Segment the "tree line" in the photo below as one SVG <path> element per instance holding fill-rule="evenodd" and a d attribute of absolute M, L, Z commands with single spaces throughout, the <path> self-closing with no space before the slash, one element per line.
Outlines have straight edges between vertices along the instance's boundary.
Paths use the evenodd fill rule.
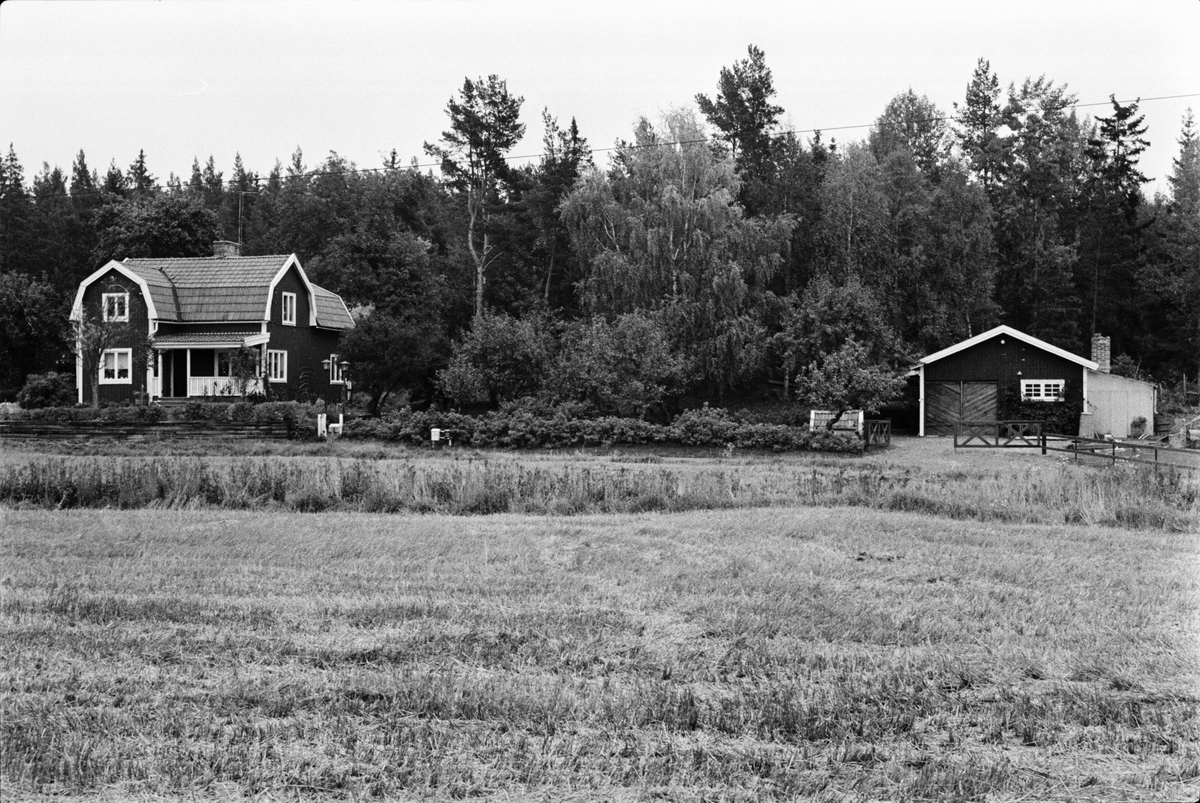
<path fill-rule="evenodd" d="M 1109 115 L 1080 120 L 1069 88 L 1040 76 L 1003 86 L 982 58 L 951 112 L 909 89 L 889 101 L 863 141 L 839 142 L 785 131 L 765 53 L 751 45 L 745 58 L 720 71 L 714 93 L 637 124 L 602 167 L 573 119 L 565 125 L 543 110 L 543 154 L 535 164 L 514 166 L 508 154 L 524 134 L 523 101 L 497 75 L 466 80 L 446 106 L 448 128 L 423 148 L 440 170 L 401 164 L 394 150 L 378 167 L 361 168 L 333 152 L 311 167 L 300 150 L 262 175 L 247 169 L 238 156 L 229 175 L 196 158 L 189 176 L 154 177 L 141 150 L 129 168 L 92 169 L 81 150 L 68 172 L 44 163 L 30 183 L 11 145 L 0 167 L 0 393 L 10 399 L 30 374 L 73 367 L 66 317 L 78 282 L 110 258 L 206 256 L 217 238 L 238 240 L 245 254 L 296 253 L 314 281 L 342 295 L 360 324 L 341 346 L 374 410 L 399 394 L 416 403 L 525 402 L 577 413 L 647 417 L 686 401 L 774 398 L 872 407 L 893 397 L 911 360 L 1003 322 L 1079 354 L 1096 331 L 1110 336 L 1118 370 L 1169 381 L 1200 374 L 1200 147 L 1190 109 L 1182 123 L 1168 192 L 1147 198 L 1138 162 L 1149 141 L 1137 103 L 1112 101 Z"/>

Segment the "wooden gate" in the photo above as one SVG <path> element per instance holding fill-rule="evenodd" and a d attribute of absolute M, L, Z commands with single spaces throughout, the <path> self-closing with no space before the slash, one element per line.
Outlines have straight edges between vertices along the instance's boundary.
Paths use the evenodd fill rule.
<path fill-rule="evenodd" d="M 953 435 L 957 430 L 958 424 L 963 421 L 981 422 L 996 421 L 998 405 L 998 387 L 996 383 L 967 382 L 931 382 L 926 385 L 925 428 L 926 434 Z"/>

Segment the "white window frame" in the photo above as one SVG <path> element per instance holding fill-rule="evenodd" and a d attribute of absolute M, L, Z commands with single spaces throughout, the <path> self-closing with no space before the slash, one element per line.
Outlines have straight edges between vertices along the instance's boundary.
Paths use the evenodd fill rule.
<path fill-rule="evenodd" d="M 330 354 L 329 384 L 334 385 L 346 384 L 343 368 L 338 364 L 339 354 Z"/>
<path fill-rule="evenodd" d="M 268 381 L 273 382 L 287 382 L 287 361 L 288 352 L 285 350 L 267 350 L 267 369 Z"/>
<path fill-rule="evenodd" d="M 118 292 L 116 293 L 102 293 L 102 318 L 104 322 L 129 322 L 129 292 Z M 111 300 L 114 314 L 110 315 L 110 301 Z"/>
<path fill-rule="evenodd" d="M 1057 402 L 1064 401 L 1065 391 L 1065 379 L 1021 379 L 1020 382 L 1022 399 L 1027 401 L 1048 402 Z"/>
<path fill-rule="evenodd" d="M 132 384 L 132 348 L 116 348 L 104 350 L 101 354 L 98 367 L 99 377 L 99 384 L 106 385 L 121 384 L 125 385 Z M 113 378 L 108 378 L 105 374 L 109 355 L 113 355 Z M 121 378 L 120 373 L 122 369 L 121 364 L 123 360 L 125 364 L 125 377 Z"/>
<path fill-rule="evenodd" d="M 286 292 L 282 292 L 281 297 L 281 316 L 283 325 L 295 326 L 297 305 L 295 293 Z"/>

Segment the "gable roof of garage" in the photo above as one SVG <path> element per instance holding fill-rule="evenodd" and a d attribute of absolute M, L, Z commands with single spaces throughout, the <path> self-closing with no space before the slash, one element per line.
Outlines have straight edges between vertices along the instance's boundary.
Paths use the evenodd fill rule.
<path fill-rule="evenodd" d="M 1006 325 L 1001 325 L 920 359 L 920 364 L 927 365 L 965 350 L 998 336 L 1009 336 L 1042 350 L 1079 365 L 1094 370 L 1098 370 L 1098 363 L 1072 353 Z"/>

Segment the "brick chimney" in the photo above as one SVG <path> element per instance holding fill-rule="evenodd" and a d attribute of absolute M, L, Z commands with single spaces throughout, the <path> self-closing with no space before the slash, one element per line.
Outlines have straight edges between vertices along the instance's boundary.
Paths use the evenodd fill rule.
<path fill-rule="evenodd" d="M 213 251 L 214 257 L 221 258 L 236 257 L 240 256 L 240 243 L 224 240 L 218 240 L 213 243 Z"/>
<path fill-rule="evenodd" d="M 1091 342 L 1091 359 L 1098 364 L 1098 372 L 1109 373 L 1111 369 L 1111 349 L 1110 338 L 1097 333 L 1093 335 Z"/>

